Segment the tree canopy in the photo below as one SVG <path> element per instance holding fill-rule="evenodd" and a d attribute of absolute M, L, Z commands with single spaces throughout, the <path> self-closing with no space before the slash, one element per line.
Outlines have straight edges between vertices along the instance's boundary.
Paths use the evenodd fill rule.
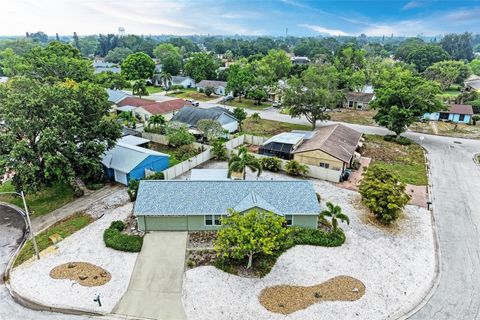
<path fill-rule="evenodd" d="M 139 53 L 130 54 L 123 62 L 121 66 L 121 72 L 127 80 L 139 80 L 148 79 L 152 77 L 155 69 L 155 64 L 149 55 L 142 52 L 137 52 Z"/>
<path fill-rule="evenodd" d="M 105 58 L 106 63 L 107 62 L 116 63 L 122 63 L 129 55 L 133 53 L 133 51 L 128 48 L 118 47 L 116 47 L 108 52 Z"/>
<path fill-rule="evenodd" d="M 178 75 L 182 67 L 182 57 L 179 49 L 173 45 L 169 43 L 164 43 L 158 45 L 153 51 L 154 55 L 159 59 L 162 65 L 162 71 L 166 72 L 172 75 Z"/>
<path fill-rule="evenodd" d="M 199 82 L 202 80 L 210 80 L 216 78 L 216 71 L 218 67 L 218 63 L 214 57 L 207 53 L 203 52 L 193 53 L 186 63 L 184 68 L 186 74 L 192 78 L 197 82 Z"/>
<path fill-rule="evenodd" d="M 469 70 L 467 65 L 462 61 L 455 61 L 452 60 L 448 61 L 444 61 L 438 62 L 432 65 L 425 70 L 424 75 L 427 79 L 435 81 L 439 83 L 442 90 L 448 89 L 453 83 L 458 82 L 461 84 L 469 74 L 470 70 Z"/>

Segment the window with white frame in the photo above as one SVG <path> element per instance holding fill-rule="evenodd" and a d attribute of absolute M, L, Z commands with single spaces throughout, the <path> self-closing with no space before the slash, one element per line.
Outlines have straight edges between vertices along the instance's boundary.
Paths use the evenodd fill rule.
<path fill-rule="evenodd" d="M 286 222 L 287 226 L 292 226 L 293 222 L 293 216 L 291 215 L 285 215 Z"/>
<path fill-rule="evenodd" d="M 205 215 L 205 225 L 208 226 L 220 226 L 221 224 L 221 215 Z"/>

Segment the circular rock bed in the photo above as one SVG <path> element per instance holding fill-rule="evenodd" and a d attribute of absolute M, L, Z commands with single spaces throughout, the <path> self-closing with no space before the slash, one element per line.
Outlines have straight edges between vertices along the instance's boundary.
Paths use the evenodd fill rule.
<path fill-rule="evenodd" d="M 70 262 L 58 266 L 54 268 L 50 271 L 50 277 L 54 279 L 69 279 L 75 281 L 81 285 L 91 287 L 96 286 L 100 286 L 105 284 L 111 280 L 111 275 L 109 272 L 102 268 L 93 264 L 84 262 Z"/>
<path fill-rule="evenodd" d="M 337 276 L 317 285 L 308 287 L 300 286 L 282 285 L 265 288 L 261 293 L 259 299 L 261 304 L 268 310 L 275 313 L 288 314 L 301 310 L 321 301 L 354 301 L 359 299 L 365 294 L 365 286 L 360 280 L 347 276 Z"/>

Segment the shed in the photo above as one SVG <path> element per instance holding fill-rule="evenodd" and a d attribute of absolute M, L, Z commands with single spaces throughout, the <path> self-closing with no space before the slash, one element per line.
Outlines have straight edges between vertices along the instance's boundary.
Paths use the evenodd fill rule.
<path fill-rule="evenodd" d="M 293 152 L 302 142 L 304 138 L 304 135 L 299 133 L 285 132 L 274 136 L 269 139 L 262 144 L 259 148 L 259 154 L 270 156 L 274 156 L 282 159 L 289 160 L 293 159 Z"/>
<path fill-rule="evenodd" d="M 316 228 L 320 208 L 313 185 L 310 181 L 302 180 L 291 180 L 281 181 L 277 180 L 255 181 L 236 180 L 216 181 L 169 180 L 142 180 L 140 183 L 134 210 L 139 229 L 143 231 L 168 230 L 217 230 L 221 224 L 221 217 L 227 215 L 230 209 L 243 213 L 254 209 L 270 211 L 285 218 L 288 225 Z"/>
<path fill-rule="evenodd" d="M 117 143 L 130 145 L 137 146 L 143 146 L 147 145 L 150 141 L 151 140 L 147 139 L 137 136 L 131 135 L 127 135 L 125 136 L 124 136 L 117 141 Z"/>
<path fill-rule="evenodd" d="M 115 147 L 105 153 L 103 157 L 102 162 L 107 176 L 114 181 L 127 185 L 131 179 L 139 180 L 145 177 L 145 171 L 147 170 L 157 172 L 167 169 L 169 165 L 169 155 L 148 149 L 127 144 L 122 143 L 118 143 Z"/>

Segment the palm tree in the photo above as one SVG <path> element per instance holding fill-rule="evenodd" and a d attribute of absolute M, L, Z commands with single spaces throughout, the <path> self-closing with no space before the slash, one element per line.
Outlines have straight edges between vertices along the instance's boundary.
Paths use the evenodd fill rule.
<path fill-rule="evenodd" d="M 324 210 L 320 213 L 321 217 L 331 217 L 331 221 L 333 229 L 335 232 L 338 228 L 338 220 L 340 220 L 349 224 L 349 217 L 343 213 L 341 207 L 330 202 L 326 203 L 327 208 L 328 209 Z"/>
<path fill-rule="evenodd" d="M 243 181 L 246 177 L 246 167 L 250 168 L 253 172 L 257 172 L 257 177 L 259 177 L 262 171 L 262 166 L 260 161 L 252 155 L 248 153 L 247 147 L 241 146 L 239 150 L 238 154 L 232 154 L 228 164 L 228 177 L 231 177 L 231 172 L 239 172 L 243 174 Z"/>
<path fill-rule="evenodd" d="M 168 91 L 172 83 L 172 76 L 170 73 L 166 72 L 162 72 L 159 77 L 160 80 L 164 87 L 166 91 Z"/>
<path fill-rule="evenodd" d="M 148 92 L 144 80 L 139 80 L 135 81 L 132 88 L 133 90 L 133 95 L 138 95 L 139 97 L 148 95 Z"/>
<path fill-rule="evenodd" d="M 163 126 L 166 122 L 166 121 L 163 115 L 159 114 L 157 115 L 153 115 L 149 118 L 148 122 L 148 126 L 149 130 L 152 126 L 155 128 L 156 128 L 159 126 Z"/>

